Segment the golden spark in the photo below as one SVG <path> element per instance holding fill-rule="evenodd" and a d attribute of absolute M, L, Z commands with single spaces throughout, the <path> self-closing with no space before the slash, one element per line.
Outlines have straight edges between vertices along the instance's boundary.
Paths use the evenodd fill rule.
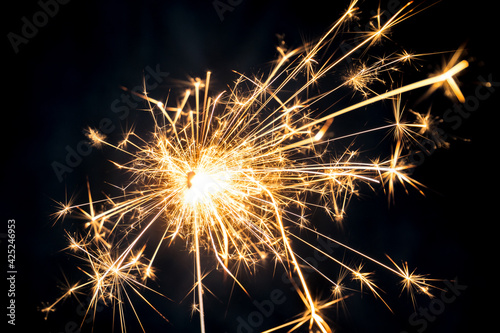
<path fill-rule="evenodd" d="M 321 233 L 305 217 L 307 208 L 322 207 L 335 220 L 342 221 L 350 198 L 358 192 L 359 184 L 381 185 L 391 197 L 398 182 L 419 189 L 421 184 L 409 176 L 403 156 L 409 145 L 427 133 L 429 117 L 419 115 L 414 122 L 402 119 L 401 95 L 428 86 L 432 91 L 442 86 L 463 100 L 455 77 L 469 65 L 456 56 L 435 76 L 377 93 L 371 84 L 380 83 L 387 87 L 393 84 L 381 78 L 382 74 L 399 72 L 399 67 L 417 57 L 404 51 L 353 67 L 338 85 L 311 97 L 311 89 L 357 51 L 367 52 L 368 48 L 386 38 L 392 28 L 412 15 L 409 2 L 384 23 L 377 14 L 372 31 L 365 33 L 355 47 L 343 55 L 331 54 L 324 59 L 319 55 L 342 32 L 343 26 L 360 11 L 353 0 L 345 12 L 321 38 L 300 48 L 289 50 L 279 45 L 280 57 L 265 77 L 240 76 L 229 90 L 213 96 L 209 90 L 211 73 L 207 71 L 205 79 L 195 78 L 174 107 L 134 91 L 147 102 L 154 125 L 149 137 L 141 137 L 132 129 L 126 132 L 123 140 L 114 145 L 96 130 L 88 128 L 87 135 L 94 145 L 111 147 L 129 158 L 126 162 L 112 162 L 117 168 L 130 173 L 130 182 L 116 187 L 123 190 L 122 195 L 94 201 L 88 185 L 88 202 L 84 204 L 62 204 L 57 218 L 76 213 L 86 221 L 83 236 L 69 236 L 69 248 L 87 264 L 82 270 L 88 280 L 70 287 L 65 294 L 42 310 L 48 314 L 64 299 L 87 288 L 93 299 L 87 313 L 100 301 L 115 307 L 124 331 L 123 306 L 128 303 L 135 310 L 129 294 L 134 293 L 152 307 L 141 291 L 147 289 L 146 280 L 154 278 L 153 261 L 164 249 L 161 244 L 179 239 L 192 251 L 195 265 L 194 310 L 200 315 L 200 332 L 205 333 L 204 295 L 206 291 L 201 253 L 211 253 L 215 263 L 245 291 L 244 284 L 238 274 L 240 266 L 254 271 L 263 258 L 272 258 L 286 269 L 290 278 L 297 281 L 296 290 L 304 305 L 304 310 L 297 318 L 265 332 L 271 332 L 283 328 L 293 331 L 303 326 L 325 333 L 332 331 L 324 315 L 325 309 L 343 302 L 347 289 L 341 281 L 348 275 L 376 297 L 382 299 L 380 291 L 373 278 L 373 272 L 365 271 L 363 265 L 353 267 L 323 251 L 299 236 L 297 230 L 307 231 L 336 243 L 354 254 L 391 272 L 401 279 L 403 287 L 413 295 L 414 290 L 430 295 L 430 280 L 411 271 L 406 263 L 401 266 L 385 264 Z M 332 291 L 326 300 L 314 296 L 303 271 L 304 261 L 294 250 L 292 240 L 315 249 L 341 268 L 343 277 L 335 282 L 315 268 L 317 272 L 332 282 Z M 388 124 L 337 137 L 329 131 L 333 121 L 375 103 L 389 99 L 394 100 L 394 120 Z M 384 158 L 364 158 L 360 152 L 348 148 L 339 153 L 332 149 L 339 141 L 377 131 L 393 131 L 394 149 Z M 314 115 L 314 107 L 344 89 L 358 91 L 364 95 L 361 101 L 335 109 L 335 102 L 320 116 Z M 144 249 L 153 243 L 145 238 L 153 230 L 161 230 L 150 259 L 145 258 Z"/>

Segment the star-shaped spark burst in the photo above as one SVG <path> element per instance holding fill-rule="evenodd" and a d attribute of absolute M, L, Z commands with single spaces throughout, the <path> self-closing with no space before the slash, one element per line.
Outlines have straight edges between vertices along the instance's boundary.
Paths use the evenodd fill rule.
<path fill-rule="evenodd" d="M 430 294 L 429 279 L 409 271 L 408 265 L 387 265 L 323 234 L 305 217 L 307 208 L 323 207 L 334 220 L 342 221 L 350 198 L 358 193 L 360 184 L 381 185 L 392 198 L 397 183 L 420 189 L 421 184 L 410 177 L 404 155 L 415 140 L 427 134 L 429 116 L 406 112 L 405 116 L 415 116 L 415 120 L 403 119 L 402 94 L 426 86 L 433 90 L 445 84 L 461 99 L 455 76 L 469 65 L 455 56 L 440 74 L 410 84 L 394 87 L 392 76 L 400 72 L 402 65 L 424 55 L 413 55 L 405 51 L 355 65 L 335 88 L 313 95 L 313 88 L 355 52 L 367 53 L 368 48 L 386 38 L 392 28 L 412 15 L 409 2 L 384 23 L 377 14 L 371 30 L 361 36 L 358 43 L 348 53 L 320 56 L 341 32 L 345 24 L 358 13 L 357 1 L 352 1 L 345 13 L 319 40 L 292 51 L 279 45 L 280 57 L 267 75 L 260 77 L 240 76 L 229 90 L 213 95 L 209 89 L 211 73 L 207 73 L 205 79 L 194 79 L 175 106 L 153 99 L 145 93 L 132 92 L 147 101 L 154 126 L 149 136 L 140 136 L 131 128 L 117 145 L 93 129 L 87 129 L 87 136 L 95 146 L 110 147 L 129 158 L 124 162 L 112 162 L 114 166 L 130 175 L 129 181 L 116 187 L 123 193 L 95 201 L 88 186 L 88 203 L 78 205 L 64 203 L 56 217 L 63 217 L 72 212 L 84 220 L 82 236 L 69 236 L 70 247 L 87 265 L 81 268 L 87 280 L 73 286 L 60 298 L 42 310 L 48 313 L 65 298 L 86 289 L 92 296 L 88 314 L 99 300 L 116 308 L 121 328 L 125 330 L 124 305 L 128 304 L 136 314 L 130 293 L 137 295 L 154 309 L 141 292 L 150 290 L 145 281 L 154 277 L 153 264 L 157 256 L 164 253 L 163 244 L 181 240 L 194 255 L 195 273 L 193 312 L 200 314 L 200 331 L 205 333 L 204 306 L 205 291 L 203 266 L 217 265 L 245 291 L 244 284 L 239 273 L 242 267 L 254 272 L 262 258 L 272 258 L 286 269 L 304 306 L 304 311 L 296 318 L 267 332 L 285 328 L 292 331 L 304 326 L 324 333 L 332 332 L 324 313 L 327 308 L 343 302 L 347 288 L 324 275 L 319 267 L 314 269 L 332 283 L 332 294 L 324 300 L 314 295 L 303 272 L 305 262 L 295 251 L 292 243 L 301 243 L 317 251 L 342 268 L 343 276 L 348 275 L 376 297 L 382 299 L 380 290 L 373 280 L 373 272 L 365 271 L 362 264 L 354 267 L 319 249 L 300 236 L 297 229 L 331 241 L 366 260 L 388 270 L 400 278 L 405 289 Z M 387 99 L 394 99 L 394 118 L 389 124 L 365 128 L 348 135 L 337 136 L 328 131 L 333 123 L 362 108 Z M 342 141 L 378 131 L 392 132 L 393 148 L 385 157 L 369 157 L 349 146 L 339 150 Z M 319 117 L 314 110 L 322 102 L 346 90 L 361 93 L 363 100 L 340 108 L 334 102 Z M 375 81 L 387 88 L 381 94 L 371 87 Z M 201 253 L 211 253 L 214 262 L 202 262 Z M 146 260 L 144 247 L 153 248 L 151 257 Z M 158 233 L 157 243 L 152 245 L 151 236 Z"/>

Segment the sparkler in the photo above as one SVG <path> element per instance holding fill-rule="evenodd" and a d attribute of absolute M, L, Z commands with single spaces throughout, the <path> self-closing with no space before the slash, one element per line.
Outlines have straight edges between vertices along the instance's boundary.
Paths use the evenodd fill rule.
<path fill-rule="evenodd" d="M 404 122 L 401 100 L 403 93 L 425 87 L 450 89 L 459 100 L 463 99 L 454 77 L 469 65 L 457 55 L 442 72 L 429 78 L 377 94 L 369 84 L 382 81 L 381 74 L 397 72 L 400 65 L 418 57 L 406 52 L 383 57 L 371 64 L 364 62 L 344 76 L 339 85 L 325 92 L 311 96 L 312 88 L 355 52 L 364 51 L 385 37 L 392 27 L 411 16 L 410 2 L 383 24 L 377 15 L 372 31 L 366 32 L 352 50 L 336 58 L 336 53 L 321 57 L 349 20 L 359 12 L 353 0 L 341 18 L 317 41 L 292 50 L 279 48 L 280 57 L 268 75 L 260 78 L 241 75 L 229 90 L 213 96 L 209 90 L 211 73 L 207 71 L 205 79 L 194 79 L 175 107 L 150 97 L 146 93 L 131 92 L 147 101 L 154 126 L 149 137 L 142 137 L 130 129 L 121 142 L 114 144 L 94 129 L 88 129 L 87 136 L 94 145 L 112 148 L 129 158 L 125 163 L 112 162 L 117 168 L 130 174 L 130 181 L 119 187 L 123 195 L 95 201 L 88 184 L 88 202 L 77 205 L 63 201 L 57 219 L 73 213 L 86 220 L 82 236 L 68 235 L 70 250 L 88 265 L 82 269 L 87 281 L 69 286 L 61 297 L 42 309 L 48 315 L 64 298 L 86 291 L 92 294 L 88 316 L 99 302 L 112 305 L 119 320 L 122 331 L 127 331 L 122 307 L 128 302 L 140 322 L 129 294 L 136 294 L 156 311 L 141 291 L 150 290 L 145 281 L 154 278 L 154 260 L 162 252 L 161 245 L 181 239 L 192 252 L 195 265 L 195 277 L 193 310 L 199 314 L 201 332 L 205 332 L 204 287 L 201 253 L 211 253 L 214 263 L 246 291 L 238 273 L 240 266 L 252 270 L 263 258 L 271 258 L 284 267 L 304 304 L 305 310 L 297 318 L 265 332 L 271 332 L 286 328 L 291 332 L 303 326 L 326 333 L 332 332 L 322 312 L 345 298 L 341 284 L 322 274 L 320 267 L 315 270 L 333 284 L 333 294 L 323 301 L 313 295 L 303 271 L 305 262 L 294 250 L 292 242 L 303 243 L 326 256 L 385 303 L 369 272 L 353 267 L 315 247 L 294 231 L 303 230 L 336 243 L 364 259 L 374 263 L 400 277 L 405 290 L 431 295 L 432 280 L 411 271 L 405 262 L 401 267 L 389 258 L 390 263 L 383 263 L 317 231 L 313 223 L 306 221 L 303 214 L 309 207 L 324 207 L 334 220 L 342 220 L 350 198 L 357 193 L 358 184 L 382 185 L 392 197 L 396 182 L 419 189 L 422 185 L 405 172 L 413 166 L 405 164 L 404 155 L 411 143 L 428 132 L 431 116 L 416 114 L 415 122 Z M 347 114 L 388 98 L 394 101 L 394 122 L 339 137 L 326 135 L 334 119 L 340 121 Z M 394 148 L 386 159 L 379 158 L 367 161 L 355 150 L 345 150 L 336 156 L 330 150 L 337 142 L 377 131 L 393 131 Z M 343 90 L 354 89 L 365 97 L 359 102 L 315 117 L 312 111 L 316 105 Z M 145 258 L 146 236 L 153 230 L 161 230 L 161 236 L 150 259 Z M 316 203 L 307 200 L 314 196 L 320 199 Z"/>

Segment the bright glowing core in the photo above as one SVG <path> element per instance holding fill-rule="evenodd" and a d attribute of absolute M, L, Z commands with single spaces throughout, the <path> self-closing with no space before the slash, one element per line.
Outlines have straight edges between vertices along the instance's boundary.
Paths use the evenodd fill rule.
<path fill-rule="evenodd" d="M 188 203 L 193 204 L 205 202 L 210 199 L 210 196 L 217 192 L 221 189 L 221 185 L 212 175 L 201 172 L 190 171 L 186 174 L 187 178 L 187 190 L 185 194 L 185 198 Z"/>

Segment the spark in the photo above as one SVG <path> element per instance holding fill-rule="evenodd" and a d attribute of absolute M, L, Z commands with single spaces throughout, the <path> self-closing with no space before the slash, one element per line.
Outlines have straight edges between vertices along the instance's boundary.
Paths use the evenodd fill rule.
<path fill-rule="evenodd" d="M 342 221 L 351 197 L 358 194 L 360 184 L 379 185 L 393 198 L 397 184 L 407 185 L 421 192 L 422 184 L 409 176 L 407 170 L 413 167 L 402 158 L 406 149 L 426 132 L 432 118 L 413 112 L 416 121 L 403 120 L 402 94 L 429 86 L 432 91 L 446 84 L 458 99 L 463 99 L 455 77 L 469 65 L 465 60 L 459 61 L 459 52 L 434 76 L 378 93 L 372 86 L 376 82 L 388 87 L 392 81 L 383 80 L 381 75 L 400 72 L 399 67 L 423 55 L 414 55 L 404 51 L 372 61 L 364 61 L 341 78 L 337 86 L 313 96 L 313 88 L 356 51 L 368 51 L 369 47 L 388 38 L 390 29 L 413 15 L 408 2 L 386 22 L 382 22 L 380 11 L 374 19 L 373 31 L 366 32 L 353 49 L 337 58 L 330 54 L 325 60 L 320 55 L 341 31 L 342 26 L 358 14 L 357 1 L 352 1 L 345 12 L 321 38 L 291 51 L 281 43 L 278 49 L 280 56 L 266 77 L 248 77 L 242 74 L 228 90 L 213 96 L 209 90 L 212 73 L 208 71 L 204 79 L 194 78 L 183 92 L 176 106 L 154 99 L 145 92 L 130 91 L 146 101 L 154 127 L 148 137 L 138 135 L 133 127 L 125 132 L 123 140 L 115 144 L 95 130 L 89 128 L 86 135 L 94 145 L 110 147 L 126 157 L 126 162 L 111 161 L 113 165 L 129 174 L 131 180 L 119 186 L 121 195 L 94 201 L 88 182 L 88 201 L 84 204 L 62 204 L 56 218 L 72 213 L 85 220 L 83 237 L 69 236 L 69 246 L 87 266 L 81 269 L 88 281 L 73 286 L 62 296 L 42 310 L 48 315 L 64 299 L 88 287 L 93 298 L 87 314 L 101 301 L 116 308 L 121 328 L 125 332 L 124 305 L 128 304 L 141 324 L 129 294 L 135 294 L 158 312 L 141 293 L 150 289 L 145 282 L 155 277 L 153 263 L 167 242 L 182 241 L 193 254 L 195 273 L 193 313 L 198 313 L 201 333 L 205 332 L 205 263 L 201 259 L 201 253 L 212 253 L 214 263 L 246 293 L 240 268 L 255 272 L 259 262 L 271 258 L 285 268 L 291 281 L 297 280 L 295 288 L 305 310 L 289 322 L 265 332 L 270 332 L 287 327 L 291 332 L 303 326 L 325 333 L 332 331 L 326 319 L 325 310 L 344 301 L 348 288 L 342 282 L 347 274 L 389 307 L 382 297 L 372 271 L 364 271 L 364 264 L 352 268 L 342 260 L 322 251 L 294 231 L 301 230 L 332 241 L 374 265 L 389 271 L 402 280 L 403 287 L 413 295 L 414 290 L 430 295 L 428 279 L 409 270 L 408 265 L 392 267 L 320 233 L 306 217 L 307 208 L 322 207 L 334 220 Z M 291 240 L 300 242 L 322 254 L 342 269 L 341 279 L 336 282 L 316 267 L 315 271 L 333 284 L 331 298 L 321 299 L 313 294 L 303 270 L 303 260 L 295 250 Z M 393 100 L 393 119 L 389 124 L 367 128 L 338 137 L 330 131 L 334 122 L 365 107 L 386 100 Z M 340 141 L 382 131 L 392 132 L 393 148 L 386 157 L 365 158 L 358 150 L 348 148 L 335 152 Z M 345 90 L 361 92 L 364 100 L 342 107 L 333 102 L 320 117 L 312 110 L 330 97 Z M 155 231 L 159 237 L 149 260 L 145 254 Z"/>
<path fill-rule="evenodd" d="M 97 130 L 90 127 L 85 131 L 85 134 L 93 146 L 97 147 L 101 147 L 101 144 L 105 141 L 106 137 L 107 136 L 101 133 Z"/>

